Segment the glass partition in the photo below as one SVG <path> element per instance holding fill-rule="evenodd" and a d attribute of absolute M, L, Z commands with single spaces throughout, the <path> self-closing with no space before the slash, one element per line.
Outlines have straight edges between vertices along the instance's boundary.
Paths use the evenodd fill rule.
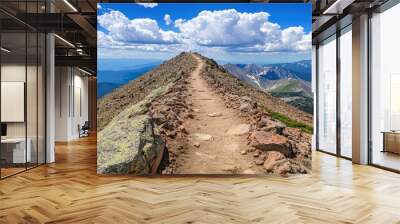
<path fill-rule="evenodd" d="M 318 149 L 324 151 L 331 153 L 336 153 L 336 97 L 337 93 L 336 88 L 336 36 L 333 36 L 319 45 L 318 50 L 318 123 Z"/>
<path fill-rule="evenodd" d="M 45 163 L 45 72 L 44 68 L 46 55 L 45 48 L 46 41 L 45 34 L 14 18 L 11 14 L 7 14 L 0 12 L 0 49 L 1 53 L 0 62 L 0 91 L 1 95 L 0 100 L 1 141 L 0 148 L 0 177 L 1 179 L 37 166 L 37 165 Z M 21 15 L 26 12 L 31 13 L 38 13 L 43 11 L 43 1 L 1 1 L 0 6 L 12 10 Z"/>
<path fill-rule="evenodd" d="M 26 112 L 27 68 L 26 63 L 27 55 L 26 40 L 26 32 L 15 32 L 5 33 L 3 32 L 1 36 L 2 57 L 1 58 L 1 104 L 0 108 L 1 112 L 1 124 L 2 128 L 1 145 L 2 169 L 1 173 L 3 177 L 9 176 L 22 171 L 26 170 L 26 162 L 30 162 L 31 152 L 29 149 L 30 143 L 27 144 L 26 136 L 27 132 L 26 117 Z"/>
<path fill-rule="evenodd" d="M 352 31 L 350 26 L 341 31 L 340 42 L 340 102 L 340 155 L 349 158 L 353 157 L 352 156 Z"/>

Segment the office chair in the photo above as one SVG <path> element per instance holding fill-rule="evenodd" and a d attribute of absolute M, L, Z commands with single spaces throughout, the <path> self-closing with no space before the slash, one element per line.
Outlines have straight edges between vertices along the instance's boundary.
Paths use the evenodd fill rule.
<path fill-rule="evenodd" d="M 85 121 L 84 125 L 81 127 L 79 127 L 81 125 L 78 125 L 79 132 L 79 138 L 84 137 L 90 136 L 89 135 L 90 126 L 89 121 Z"/>

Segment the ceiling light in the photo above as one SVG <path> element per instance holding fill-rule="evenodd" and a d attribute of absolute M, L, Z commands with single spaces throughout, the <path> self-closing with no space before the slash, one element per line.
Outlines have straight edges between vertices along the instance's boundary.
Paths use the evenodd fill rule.
<path fill-rule="evenodd" d="M 54 34 L 55 36 L 56 37 L 65 43 L 73 48 L 75 48 L 75 45 L 74 45 L 70 42 L 60 36 L 56 34 Z"/>
<path fill-rule="evenodd" d="M 87 71 L 84 70 L 78 67 L 78 71 L 79 70 L 84 73 L 90 76 L 92 76 L 92 74 Z"/>
<path fill-rule="evenodd" d="M 74 12 L 78 12 L 78 11 L 68 0 L 64 0 L 65 4 L 67 4 Z"/>
<path fill-rule="evenodd" d="M 6 48 L 2 47 L 0 48 L 2 52 L 3 51 L 7 53 L 10 53 L 12 51 Z"/>

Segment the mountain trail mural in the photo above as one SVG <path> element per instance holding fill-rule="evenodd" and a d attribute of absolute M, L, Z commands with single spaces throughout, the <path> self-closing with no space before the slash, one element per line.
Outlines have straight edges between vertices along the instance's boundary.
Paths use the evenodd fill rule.
<path fill-rule="evenodd" d="M 135 80 L 124 85 L 101 98 L 98 103 L 99 118 L 98 161 L 98 172 L 103 174 L 112 173 L 143 174 L 268 174 L 289 175 L 299 173 L 309 173 L 311 169 L 311 147 L 312 115 L 297 108 L 261 89 L 228 73 L 224 67 L 219 65 L 213 60 L 192 52 L 184 52 L 167 61 Z M 292 75 L 288 72 L 286 78 Z"/>

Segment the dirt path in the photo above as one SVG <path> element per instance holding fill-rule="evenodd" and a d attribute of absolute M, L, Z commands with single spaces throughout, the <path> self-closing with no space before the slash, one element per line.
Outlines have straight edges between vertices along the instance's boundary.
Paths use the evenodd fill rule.
<path fill-rule="evenodd" d="M 205 80 L 201 77 L 200 72 L 203 66 L 203 61 L 199 58 L 195 56 L 199 63 L 198 67 L 194 70 L 189 80 L 189 93 L 188 102 L 192 103 L 194 112 L 194 119 L 187 119 L 184 124 L 189 133 L 189 146 L 185 154 L 181 155 L 182 162 L 174 173 L 189 174 L 220 174 L 243 173 L 250 174 L 263 172 L 262 168 L 254 164 L 254 160 L 251 153 L 242 156 L 242 152 L 250 148 L 247 144 L 247 135 L 246 130 L 249 126 L 245 119 L 240 117 L 238 112 L 225 106 L 223 99 L 209 87 Z"/>

